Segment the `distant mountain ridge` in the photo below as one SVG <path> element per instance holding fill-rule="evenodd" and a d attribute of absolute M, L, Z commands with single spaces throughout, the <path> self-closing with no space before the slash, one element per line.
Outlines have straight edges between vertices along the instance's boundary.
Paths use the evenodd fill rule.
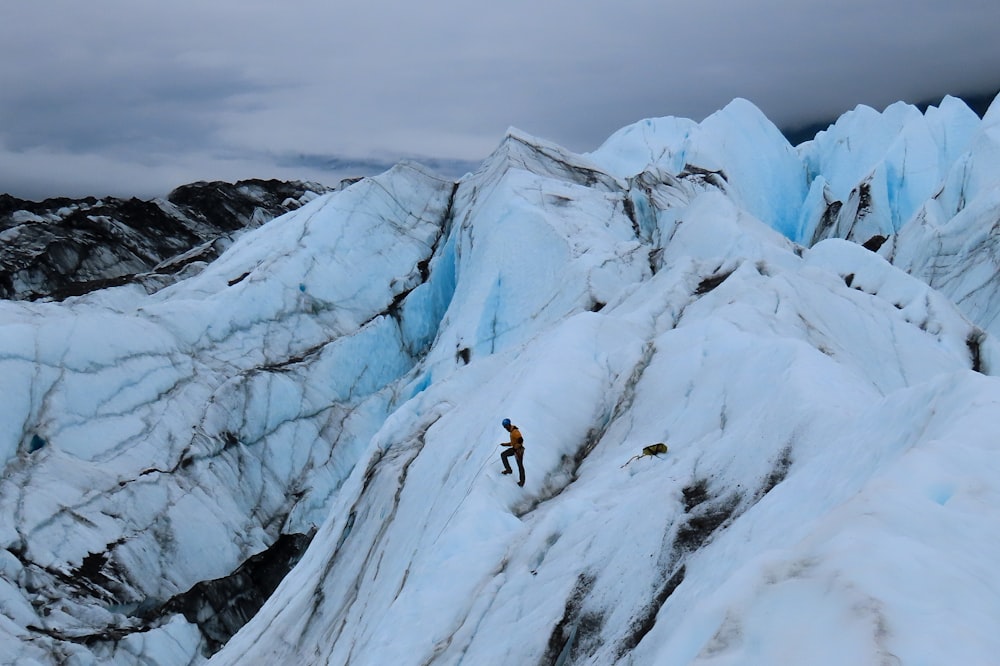
<path fill-rule="evenodd" d="M 0 193 L 0 297 L 13 300 L 61 299 L 108 287 L 137 281 L 154 290 L 173 281 L 185 268 L 214 260 L 240 231 L 260 225 L 337 188 L 310 182 L 251 179 L 230 183 L 217 181 L 191 183 L 174 189 L 166 198 L 149 200 L 87 197 L 82 199 L 52 198 L 35 203 Z"/>

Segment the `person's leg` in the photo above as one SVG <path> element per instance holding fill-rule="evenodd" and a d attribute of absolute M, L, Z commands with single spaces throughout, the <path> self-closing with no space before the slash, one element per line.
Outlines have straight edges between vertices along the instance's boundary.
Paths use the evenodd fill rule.
<path fill-rule="evenodd" d="M 514 454 L 514 450 L 511 448 L 507 448 L 501 455 L 501 459 L 505 469 L 503 474 L 511 474 L 512 470 L 508 460 L 509 457 Z"/>
<path fill-rule="evenodd" d="M 525 482 L 525 472 L 523 464 L 523 450 L 519 450 L 521 451 L 516 452 L 516 461 L 518 466 L 519 474 L 519 484 L 517 485 L 523 486 Z"/>

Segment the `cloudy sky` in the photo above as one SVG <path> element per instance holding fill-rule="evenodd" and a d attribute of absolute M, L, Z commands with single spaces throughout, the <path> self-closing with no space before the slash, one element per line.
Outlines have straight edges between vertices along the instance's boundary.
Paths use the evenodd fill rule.
<path fill-rule="evenodd" d="M 139 0 L 21 0 L 7 3 L 0 27 L 0 191 L 31 199 L 60 195 L 161 196 L 177 185 L 203 179 L 294 178 L 334 183 L 352 172 L 379 171 L 403 157 L 477 163 L 495 148 L 510 125 L 581 153 L 595 149 L 616 129 L 644 118 L 672 115 L 700 120 L 738 96 L 749 99 L 782 128 L 834 117 L 862 103 L 880 109 L 896 100 L 915 101 L 1000 88 L 1000 4 L 994 0 L 716 0 L 708 2 L 665 0 L 507 0 L 503 2 L 368 0 L 176 0 L 156 3 Z"/>

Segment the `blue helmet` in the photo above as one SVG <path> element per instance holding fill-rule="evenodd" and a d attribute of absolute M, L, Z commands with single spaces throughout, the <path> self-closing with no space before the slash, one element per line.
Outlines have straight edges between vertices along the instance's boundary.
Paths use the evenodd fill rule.
<path fill-rule="evenodd" d="M 504 418 L 502 421 L 502 426 L 506 428 L 510 426 L 511 422 L 509 418 Z"/>

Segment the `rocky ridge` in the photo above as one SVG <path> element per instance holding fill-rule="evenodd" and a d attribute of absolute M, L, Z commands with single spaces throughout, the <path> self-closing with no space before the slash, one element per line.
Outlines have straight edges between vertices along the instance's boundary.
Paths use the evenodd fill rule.
<path fill-rule="evenodd" d="M 236 235 L 298 208 L 318 196 L 338 189 L 311 182 L 252 179 L 231 183 L 217 181 L 192 183 L 178 187 L 165 198 L 150 200 L 88 197 L 83 199 L 54 198 L 35 203 L 0 193 L 0 297 L 15 300 L 63 299 L 107 287 L 136 282 L 151 292 L 198 271 L 231 244 Z"/>

